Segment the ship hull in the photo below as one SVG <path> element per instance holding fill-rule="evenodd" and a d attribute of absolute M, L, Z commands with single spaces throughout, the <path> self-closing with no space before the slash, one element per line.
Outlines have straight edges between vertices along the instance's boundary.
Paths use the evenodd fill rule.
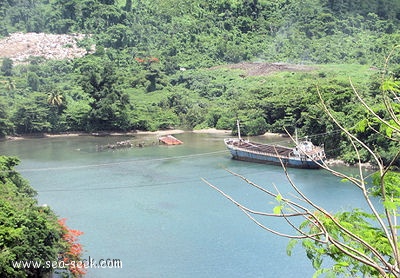
<path fill-rule="evenodd" d="M 299 168 L 310 169 L 318 169 L 321 167 L 317 164 L 322 162 L 322 160 L 318 161 L 314 161 L 305 159 L 305 160 L 290 158 L 281 157 L 281 158 L 269 155 L 252 153 L 240 150 L 235 150 L 229 149 L 233 159 L 238 160 L 251 162 L 269 164 L 278 165 L 282 165 L 282 162 L 285 167 Z"/>
<path fill-rule="evenodd" d="M 233 159 L 252 162 L 268 164 L 281 165 L 283 164 L 286 167 L 298 168 L 311 169 L 319 169 L 321 164 L 323 164 L 323 159 L 312 159 L 304 155 L 302 156 L 293 156 L 293 149 L 281 146 L 277 146 L 267 145 L 251 142 L 246 141 L 229 140 L 225 140 L 226 147 L 227 147 L 231 154 Z"/>

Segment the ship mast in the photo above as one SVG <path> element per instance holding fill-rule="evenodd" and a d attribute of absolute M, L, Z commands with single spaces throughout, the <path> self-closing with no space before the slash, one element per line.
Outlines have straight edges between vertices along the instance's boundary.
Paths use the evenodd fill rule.
<path fill-rule="evenodd" d="M 238 135 L 238 139 L 241 140 L 240 125 L 239 119 L 237 119 L 237 123 Z"/>

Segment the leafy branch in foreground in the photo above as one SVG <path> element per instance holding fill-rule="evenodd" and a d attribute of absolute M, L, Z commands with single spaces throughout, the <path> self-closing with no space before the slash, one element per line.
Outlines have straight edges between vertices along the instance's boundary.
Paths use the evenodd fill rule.
<path fill-rule="evenodd" d="M 316 271 L 314 277 L 324 274 L 336 277 L 337 275 L 352 277 L 358 276 L 389 277 L 400 277 L 400 260 L 397 218 L 399 214 L 400 202 L 400 175 L 394 166 L 398 161 L 400 154 L 399 138 L 400 134 L 400 109 L 397 101 L 399 90 L 399 80 L 383 78 L 380 97 L 385 109 L 384 113 L 377 113 L 372 105 L 368 104 L 365 97 L 361 96 L 350 81 L 355 97 L 363 106 L 367 114 L 365 127 L 386 140 L 390 140 L 398 150 L 388 162 L 384 162 L 375 148 L 357 137 L 357 131 L 346 127 L 335 118 L 335 113 L 326 104 L 320 92 L 318 92 L 322 106 L 325 112 L 347 137 L 357 156 L 358 164 L 358 176 L 354 177 L 333 169 L 326 162 L 319 165 L 332 174 L 353 184 L 360 192 L 370 211 L 358 209 L 332 214 L 307 197 L 293 181 L 283 163 L 282 166 L 287 179 L 295 193 L 292 199 L 284 197 L 276 186 L 271 191 L 255 183 L 243 176 L 228 170 L 233 175 L 244 181 L 278 203 L 272 212 L 256 211 L 242 204 L 205 179 L 202 180 L 237 206 L 255 223 L 267 231 L 277 235 L 291 239 L 287 251 L 289 255 L 294 247 L 300 239 L 307 255 Z M 273 217 L 283 219 L 289 226 L 292 233 L 283 233 L 265 225 L 260 221 L 260 217 Z M 361 165 L 361 151 L 369 153 L 376 168 L 376 172 L 371 175 L 366 175 Z M 335 262 L 331 268 L 323 268 L 322 264 L 325 259 Z M 366 184 L 372 178 L 372 186 Z M 380 202 L 374 202 L 375 198 L 380 198 Z"/>

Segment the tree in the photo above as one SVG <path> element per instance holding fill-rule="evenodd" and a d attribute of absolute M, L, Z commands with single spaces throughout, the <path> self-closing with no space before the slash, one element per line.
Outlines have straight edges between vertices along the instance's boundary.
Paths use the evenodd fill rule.
<path fill-rule="evenodd" d="M 48 120 L 50 108 L 46 100 L 46 94 L 42 93 L 35 92 L 30 95 L 29 98 L 25 99 L 23 102 L 19 103 L 16 111 L 12 118 L 15 124 L 16 128 L 16 132 L 24 134 L 33 133 L 40 133 L 48 131 L 52 127 Z"/>
<path fill-rule="evenodd" d="M 79 67 L 81 74 L 79 81 L 84 91 L 90 95 L 91 99 L 90 105 L 91 109 L 89 113 L 89 124 L 92 129 L 97 130 L 127 130 L 130 125 L 127 112 L 130 102 L 128 95 L 124 93 L 118 88 L 119 82 L 118 74 L 116 74 L 115 67 L 110 61 L 103 61 L 99 58 L 95 58 L 92 60 L 85 61 L 84 64 Z"/>
<path fill-rule="evenodd" d="M 2 100 L 0 102 L 0 137 L 4 137 L 7 135 L 12 133 L 13 128 L 13 124 L 10 120 L 9 112 L 8 111 L 8 107 L 4 104 Z"/>
<path fill-rule="evenodd" d="M 66 107 L 64 103 L 63 102 L 64 96 L 55 88 L 50 88 L 46 91 L 49 91 L 47 98 L 47 103 L 48 103 L 50 107 L 48 116 L 48 120 L 50 123 L 52 132 L 53 131 L 62 131 L 66 128 L 60 120 L 60 116 L 63 111 Z"/>
<path fill-rule="evenodd" d="M 132 10 L 132 0 L 126 0 L 125 7 L 124 5 L 124 10 L 127 12 L 131 12 Z"/>
<path fill-rule="evenodd" d="M 14 91 L 15 91 L 16 87 L 15 81 L 10 77 L 8 77 L 7 80 L 4 80 L 0 81 L 0 82 L 4 84 L 4 88 L 5 88 L 7 93 L 4 95 L 8 98 L 12 98 L 12 94 L 9 94 Z"/>
<path fill-rule="evenodd" d="M 70 101 L 66 109 L 62 112 L 60 121 L 64 126 L 66 131 L 82 131 L 88 130 L 88 116 L 91 108 L 87 100 L 82 100 L 78 101 Z"/>
<path fill-rule="evenodd" d="M 381 90 L 379 97 L 385 108 L 385 113 L 377 113 L 367 101 L 368 97 L 361 95 L 350 81 L 353 92 L 356 98 L 363 106 L 367 116 L 361 125 L 353 127 L 346 126 L 338 120 L 337 113 L 328 106 L 319 92 L 323 110 L 348 139 L 356 154 L 358 163 L 358 176 L 349 176 L 333 169 L 325 163 L 321 164 L 322 168 L 352 184 L 359 190 L 369 208 L 369 212 L 360 209 L 332 214 L 307 197 L 292 180 L 286 167 L 282 164 L 285 174 L 295 193 L 293 200 L 282 196 L 278 189 L 270 190 L 259 185 L 238 174 L 228 171 L 259 190 L 270 198 L 274 199 L 277 204 L 271 212 L 265 211 L 256 211 L 238 202 L 216 186 L 204 179 L 206 183 L 236 205 L 253 221 L 268 232 L 291 239 L 288 249 L 288 254 L 300 239 L 307 255 L 316 270 L 316 276 L 324 273 L 333 277 L 341 276 L 386 277 L 400 277 L 400 255 L 397 219 L 400 208 L 400 173 L 396 172 L 394 166 L 400 155 L 400 108 L 396 99 L 400 92 L 400 80 L 383 75 Z M 378 136 L 392 142 L 396 147 L 391 160 L 384 162 L 376 149 L 356 136 L 359 129 L 370 129 Z M 274 230 L 265 225 L 258 217 L 272 217 L 284 219 L 293 230 L 293 235 Z M 372 176 L 372 187 L 367 184 L 371 177 L 365 175 L 361 165 L 361 152 L 369 152 L 377 171 Z M 330 269 L 321 269 L 322 262 L 327 259 L 335 263 Z M 373 198 L 379 198 L 381 207 L 373 202 Z M 385 67 L 385 74 L 389 73 Z"/>
<path fill-rule="evenodd" d="M 47 100 L 50 105 L 57 106 L 61 106 L 63 103 L 63 96 L 59 91 L 55 91 L 53 90 L 49 93 L 48 94 L 48 98 Z"/>
<path fill-rule="evenodd" d="M 13 60 L 9 58 L 4 58 L 2 62 L 1 71 L 4 76 L 12 76 L 13 62 Z"/>
<path fill-rule="evenodd" d="M 7 81 L 5 83 L 5 87 L 8 92 L 9 92 L 16 89 L 15 81 L 13 79 L 9 78 L 7 78 Z"/>
<path fill-rule="evenodd" d="M 132 32 L 130 28 L 124 25 L 120 24 L 116 24 L 108 28 L 106 32 L 107 36 L 104 37 L 108 38 L 104 40 L 104 46 L 107 47 L 111 47 L 117 49 L 123 49 L 131 45 L 131 42 Z"/>
<path fill-rule="evenodd" d="M 27 75 L 27 81 L 28 85 L 31 89 L 33 91 L 38 91 L 40 83 L 40 80 L 38 75 L 34 72 L 29 72 Z"/>

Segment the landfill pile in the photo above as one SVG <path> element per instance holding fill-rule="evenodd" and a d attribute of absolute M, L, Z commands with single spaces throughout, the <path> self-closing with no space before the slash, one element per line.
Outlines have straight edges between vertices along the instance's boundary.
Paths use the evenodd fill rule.
<path fill-rule="evenodd" d="M 0 39 L 0 57 L 4 57 L 12 59 L 14 62 L 19 63 L 27 60 L 31 57 L 42 57 L 46 59 L 54 59 L 59 60 L 68 59 L 72 59 L 83 56 L 94 51 L 95 47 L 92 46 L 88 49 L 78 46 L 78 41 L 85 39 L 88 35 L 80 34 L 57 34 L 35 33 L 14 33 L 9 36 Z"/>

